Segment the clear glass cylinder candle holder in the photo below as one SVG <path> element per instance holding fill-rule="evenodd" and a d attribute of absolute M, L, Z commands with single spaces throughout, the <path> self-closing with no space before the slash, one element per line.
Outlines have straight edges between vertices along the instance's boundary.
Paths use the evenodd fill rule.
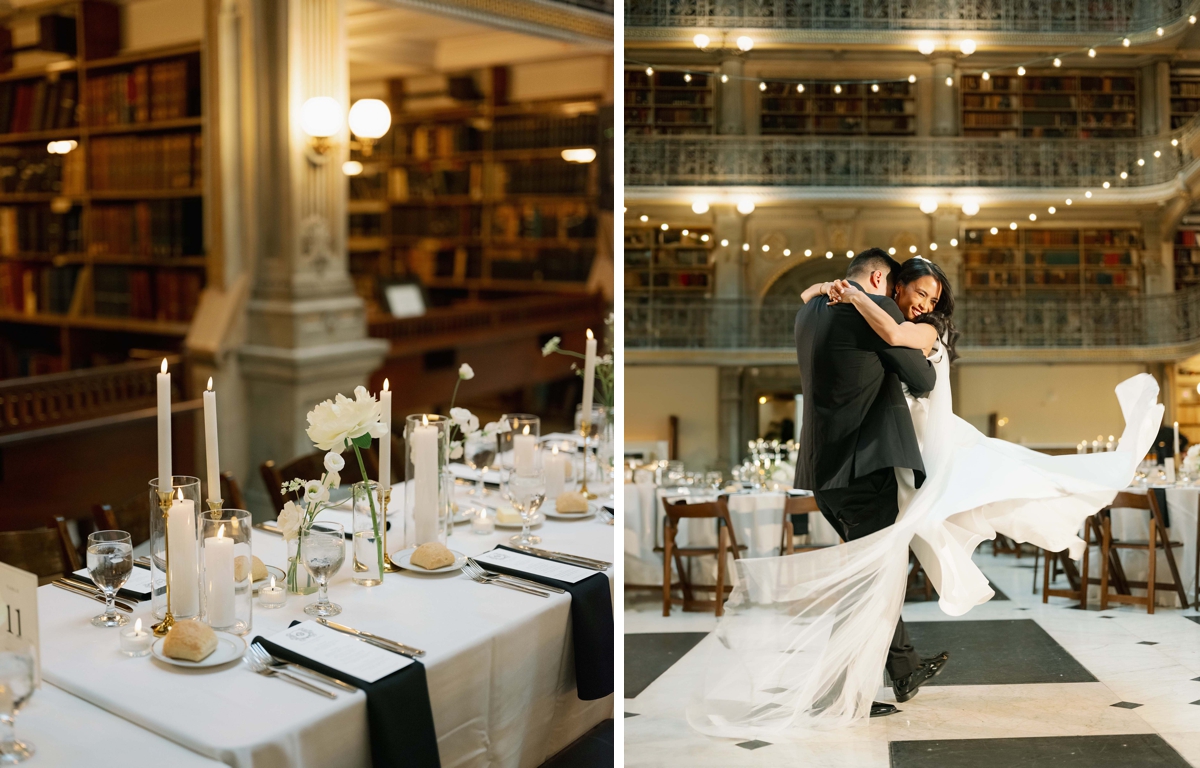
<path fill-rule="evenodd" d="M 450 521 L 453 483 L 449 481 L 449 438 L 452 423 L 449 417 L 433 414 L 414 414 L 406 417 L 405 429 L 406 479 L 404 494 L 405 546 L 412 547 L 435 541 L 446 541 Z"/>
<path fill-rule="evenodd" d="M 169 601 L 173 619 L 197 618 L 201 613 L 200 596 L 200 559 L 199 538 L 202 504 L 199 478 L 189 476 L 173 476 L 165 507 L 159 491 L 159 479 L 155 478 L 149 482 L 149 500 L 152 600 L 152 610 L 155 617 L 160 620 L 166 615 Z"/>
<path fill-rule="evenodd" d="M 357 482 L 352 487 L 353 519 L 352 533 L 353 571 L 353 582 L 363 586 L 375 586 L 383 582 L 387 519 L 379 484 L 375 481 Z"/>
<path fill-rule="evenodd" d="M 253 575 L 251 542 L 252 520 L 249 511 L 233 509 L 207 510 L 200 515 L 200 552 L 202 620 L 214 629 L 240 635 L 248 633 L 252 627 Z"/>
<path fill-rule="evenodd" d="M 587 415 L 587 422 L 588 428 L 586 433 L 583 432 L 584 416 L 582 404 L 576 406 L 574 417 L 575 434 L 583 434 L 586 438 L 593 439 L 600 436 L 609 419 L 609 410 L 600 405 L 593 405 Z"/>
<path fill-rule="evenodd" d="M 528 465 L 540 439 L 540 418 L 534 414 L 520 413 L 510 413 L 502 415 L 502 420 L 507 422 L 511 429 L 497 434 L 498 450 L 497 464 L 500 468 L 501 494 L 507 496 L 507 481 L 512 472 L 519 469 L 529 470 Z"/>

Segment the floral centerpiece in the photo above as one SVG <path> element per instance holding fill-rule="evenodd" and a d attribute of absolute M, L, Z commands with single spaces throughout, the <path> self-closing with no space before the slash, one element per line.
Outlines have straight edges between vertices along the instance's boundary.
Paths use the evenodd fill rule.
<path fill-rule="evenodd" d="M 1181 463 L 1181 470 L 1188 478 L 1195 478 L 1200 472 L 1200 443 L 1199 443 L 1188 448 Z"/>
<path fill-rule="evenodd" d="M 297 498 L 286 502 L 278 517 L 278 524 L 289 550 L 288 570 L 286 579 L 288 591 L 297 594 L 312 592 L 316 587 L 307 584 L 302 587 L 299 582 L 300 538 L 302 533 L 310 527 L 318 514 L 329 505 L 330 489 L 340 487 L 340 471 L 344 466 L 344 458 L 336 453 L 328 452 L 324 459 L 325 472 L 319 480 L 305 480 L 297 478 L 283 484 L 280 491 L 284 494 L 292 493 Z"/>

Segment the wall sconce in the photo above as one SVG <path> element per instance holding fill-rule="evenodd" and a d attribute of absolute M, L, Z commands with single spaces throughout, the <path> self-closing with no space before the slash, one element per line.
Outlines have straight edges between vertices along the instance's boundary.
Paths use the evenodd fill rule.
<path fill-rule="evenodd" d="M 306 155 L 309 161 L 315 165 L 322 165 L 328 162 L 328 153 L 333 144 L 328 140 L 342 130 L 343 118 L 340 104 L 334 98 L 321 96 L 308 99 L 302 106 L 300 112 L 301 129 L 310 137 Z"/>
<path fill-rule="evenodd" d="M 347 176 L 357 176 L 362 174 L 364 170 L 362 162 L 350 160 L 343 163 L 342 167 L 343 173 Z"/>
<path fill-rule="evenodd" d="M 74 140 L 62 140 L 48 142 L 46 151 L 50 154 L 59 154 L 63 155 L 67 154 L 78 146 L 78 142 Z"/>
<path fill-rule="evenodd" d="M 386 103 L 377 99 L 360 99 L 352 105 L 348 115 L 348 121 L 351 132 L 358 139 L 358 143 L 352 143 L 352 147 L 360 150 L 364 158 L 372 155 L 374 143 L 389 131 L 391 124 L 391 113 Z"/>
<path fill-rule="evenodd" d="M 593 162 L 596 157 L 596 150 L 589 148 L 583 148 L 581 149 L 565 149 L 561 151 L 561 156 L 564 161 L 574 163 L 585 164 Z"/>

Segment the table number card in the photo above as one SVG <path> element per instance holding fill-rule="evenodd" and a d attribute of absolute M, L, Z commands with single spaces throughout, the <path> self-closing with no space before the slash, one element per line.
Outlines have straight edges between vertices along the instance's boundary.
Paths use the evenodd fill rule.
<path fill-rule="evenodd" d="M 40 686 L 40 649 L 38 635 L 38 623 L 37 600 L 38 579 L 36 575 L 0 562 L 0 651 L 24 651 L 32 647 L 35 663 L 35 685 Z"/>

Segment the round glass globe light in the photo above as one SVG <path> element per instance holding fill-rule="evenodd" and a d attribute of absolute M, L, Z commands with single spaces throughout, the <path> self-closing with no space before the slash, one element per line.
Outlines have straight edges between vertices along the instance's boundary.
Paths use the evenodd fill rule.
<path fill-rule="evenodd" d="M 349 127 L 354 135 L 366 139 L 378 139 L 384 136 L 391 126 L 391 116 L 390 111 L 386 103 L 377 99 L 360 99 L 353 104 L 348 115 Z"/>
<path fill-rule="evenodd" d="M 308 135 L 315 138 L 328 138 L 338 133 L 342 129 L 343 120 L 341 108 L 337 101 L 330 97 L 314 97 L 309 99 L 302 105 L 300 113 L 301 128 Z"/>

